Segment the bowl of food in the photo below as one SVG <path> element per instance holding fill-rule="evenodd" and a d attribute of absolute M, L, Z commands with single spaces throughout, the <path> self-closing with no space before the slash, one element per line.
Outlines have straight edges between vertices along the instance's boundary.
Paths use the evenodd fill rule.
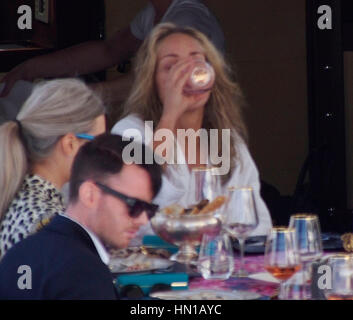
<path fill-rule="evenodd" d="M 155 233 L 164 240 L 179 247 L 178 252 L 173 255 L 170 259 L 181 263 L 191 263 L 196 261 L 198 255 L 196 249 L 196 247 L 201 244 L 203 234 L 216 234 L 220 232 L 221 228 L 221 221 L 219 216 L 217 213 L 219 208 L 225 203 L 226 199 L 224 196 L 219 196 L 211 202 L 207 200 L 203 200 L 199 203 L 188 208 L 184 208 L 178 204 L 174 204 L 164 208 L 157 212 L 155 216 L 151 220 L 151 225 Z"/>

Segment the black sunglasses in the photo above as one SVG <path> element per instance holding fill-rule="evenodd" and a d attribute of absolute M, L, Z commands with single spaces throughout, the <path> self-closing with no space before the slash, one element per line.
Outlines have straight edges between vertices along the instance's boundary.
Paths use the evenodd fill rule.
<path fill-rule="evenodd" d="M 135 218 L 139 217 L 144 211 L 147 215 L 150 220 L 155 214 L 159 207 L 158 205 L 151 203 L 149 203 L 139 199 L 127 196 L 103 184 L 98 182 L 94 182 L 96 185 L 98 187 L 104 192 L 113 196 L 121 200 L 127 205 L 129 209 L 129 213 L 130 217 Z"/>

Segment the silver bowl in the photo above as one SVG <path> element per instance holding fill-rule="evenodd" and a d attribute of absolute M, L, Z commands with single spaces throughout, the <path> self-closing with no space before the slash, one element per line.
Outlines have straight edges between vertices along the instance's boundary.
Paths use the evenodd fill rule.
<path fill-rule="evenodd" d="M 214 212 L 205 214 L 188 215 L 166 214 L 163 212 L 157 212 L 155 216 L 151 220 L 151 224 L 152 228 L 157 235 L 167 242 L 175 245 L 179 247 L 178 252 L 169 259 L 182 263 L 195 263 L 198 256 L 198 254 L 195 247 L 201 244 L 203 234 L 216 234 L 220 232 L 221 228 L 221 222 L 218 216 Z"/>

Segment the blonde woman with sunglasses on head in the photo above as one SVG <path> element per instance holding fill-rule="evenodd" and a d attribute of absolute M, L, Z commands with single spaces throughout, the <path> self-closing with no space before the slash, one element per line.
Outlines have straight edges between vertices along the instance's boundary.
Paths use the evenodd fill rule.
<path fill-rule="evenodd" d="M 0 161 L 2 165 L 0 171 L 0 184 L 2 191 L 0 195 L 0 259 L 16 243 L 27 237 L 30 233 L 35 232 L 38 225 L 43 224 L 53 216 L 65 210 L 60 190 L 69 179 L 72 162 L 78 150 L 87 141 L 81 137 L 94 136 L 105 132 L 105 109 L 101 99 L 92 92 L 83 82 L 73 79 L 64 79 L 44 82 L 36 86 L 30 96 L 26 101 L 14 121 L 9 121 L 0 126 Z"/>

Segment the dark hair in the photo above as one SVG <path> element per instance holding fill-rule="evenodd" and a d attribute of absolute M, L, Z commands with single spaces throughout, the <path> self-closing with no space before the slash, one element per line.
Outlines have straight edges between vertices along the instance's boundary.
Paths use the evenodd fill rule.
<path fill-rule="evenodd" d="M 159 191 L 161 186 L 161 179 L 162 169 L 155 161 L 153 150 L 141 143 L 133 141 L 123 141 L 120 135 L 106 133 L 96 137 L 94 140 L 89 142 L 82 146 L 76 156 L 71 171 L 69 200 L 71 204 L 77 201 L 79 188 L 82 183 L 87 180 L 94 180 L 102 183 L 111 175 L 119 173 L 125 164 L 122 156 L 124 148 L 129 145 L 129 150 L 142 150 L 142 161 L 136 164 L 143 168 L 149 175 L 151 179 L 152 190 L 155 197 Z M 153 159 L 147 163 L 146 159 Z"/>

